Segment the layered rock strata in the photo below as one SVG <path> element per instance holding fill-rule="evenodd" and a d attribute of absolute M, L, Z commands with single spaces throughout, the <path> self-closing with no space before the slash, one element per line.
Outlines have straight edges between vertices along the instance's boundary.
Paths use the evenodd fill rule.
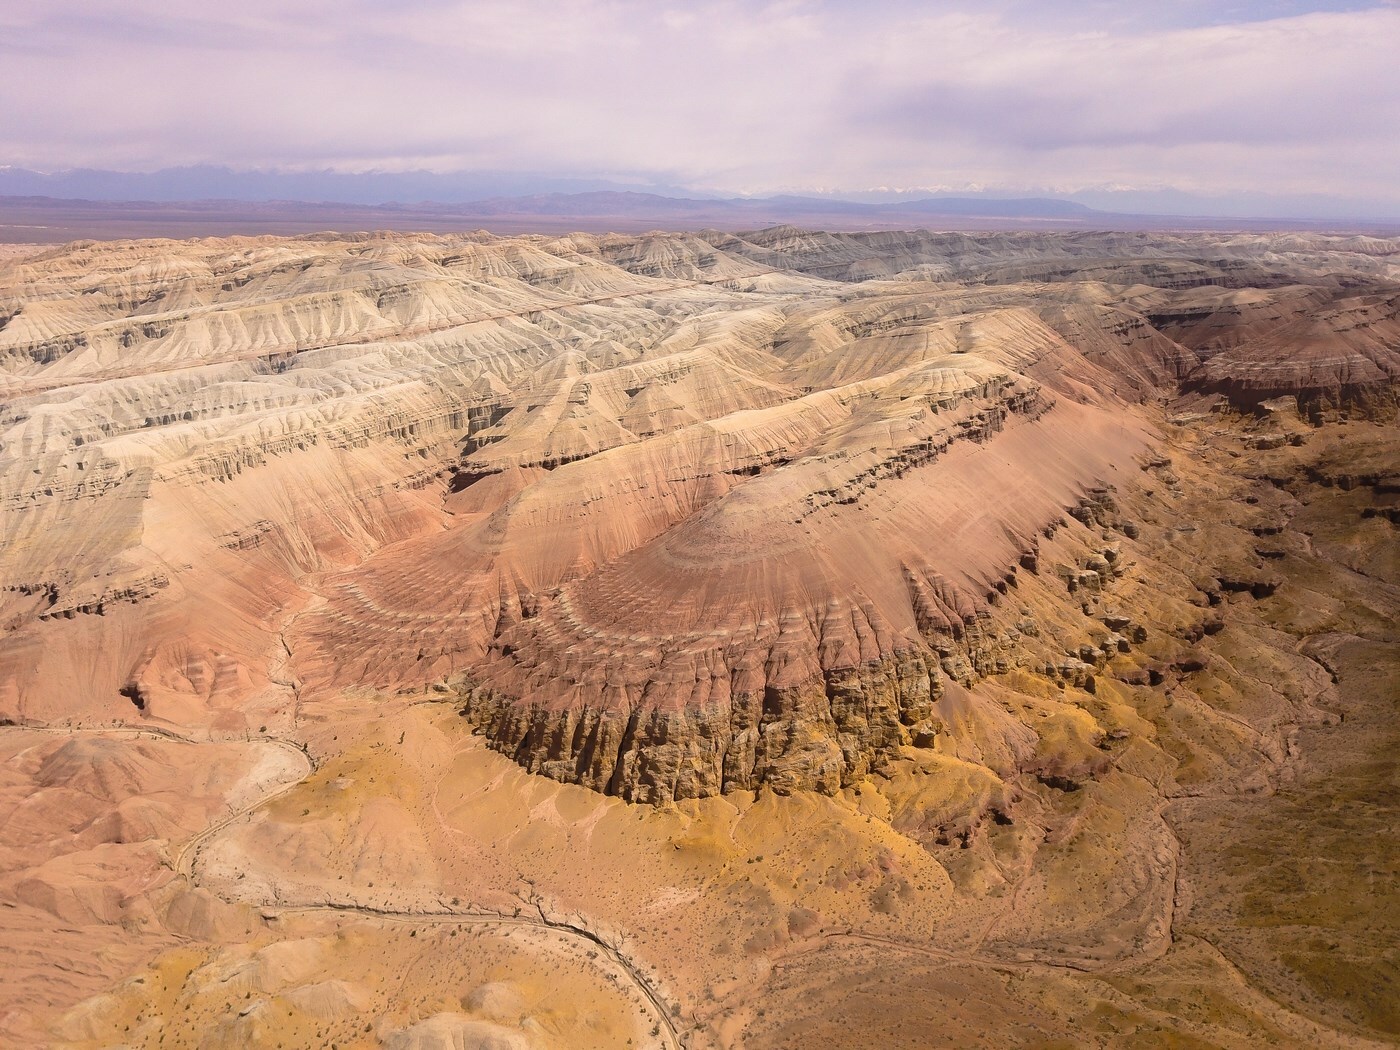
<path fill-rule="evenodd" d="M 1020 667 L 1055 683 L 1088 686 L 1132 639 L 1130 629 L 1069 642 L 1028 622 L 1017 595 L 1050 588 L 1075 616 L 1103 601 L 1131 558 L 1136 528 L 1113 513 L 1112 490 L 1142 473 L 1174 492 L 1169 470 L 1152 466 L 1158 400 L 1194 391 L 1241 410 L 1280 414 L 1279 435 L 1340 412 L 1386 412 L 1399 370 L 1395 243 L 1375 238 L 910 233 L 833 235 L 778 228 L 754 233 L 604 237 L 379 236 L 74 245 L 19 259 L 0 271 L 0 716 L 16 720 L 144 720 L 231 736 L 294 723 L 301 703 L 355 692 L 445 689 L 496 748 L 544 774 L 651 803 L 751 788 L 836 790 L 908 748 L 958 748 L 968 685 Z M 1007 726 L 1017 763 L 1037 769 L 1028 736 Z"/>

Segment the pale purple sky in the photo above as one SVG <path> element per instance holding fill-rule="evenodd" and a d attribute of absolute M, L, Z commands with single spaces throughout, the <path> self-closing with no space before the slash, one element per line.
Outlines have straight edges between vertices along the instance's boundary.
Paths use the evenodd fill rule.
<path fill-rule="evenodd" d="M 705 0 L 577 0 L 573 2 L 423 0 L 134 0 L 0 0 L 0 164 L 46 170 L 80 166 L 139 171 L 189 163 L 302 170 L 524 171 L 654 182 L 739 193 L 900 188 L 1062 192 L 1105 187 L 1172 188 L 1201 194 L 1325 194 L 1400 211 L 1400 4 L 1276 2 L 997 0 L 940 3 Z"/>

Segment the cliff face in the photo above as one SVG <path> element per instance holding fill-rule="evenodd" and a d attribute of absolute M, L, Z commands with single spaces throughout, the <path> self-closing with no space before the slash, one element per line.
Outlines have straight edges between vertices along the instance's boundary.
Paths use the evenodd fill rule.
<path fill-rule="evenodd" d="M 489 689 L 465 688 L 463 713 L 486 734 L 494 748 L 512 756 L 529 770 L 635 801 L 657 802 L 704 797 L 735 789 L 755 789 L 765 784 L 784 794 L 801 788 L 830 793 L 876 766 L 902 746 L 930 741 L 937 728 L 932 709 L 943 693 L 940 680 L 926 653 L 907 651 L 866 667 L 834 670 L 818 681 L 756 693 L 731 690 L 727 701 L 703 707 L 623 712 L 580 709 L 557 711 L 533 707 Z"/>
<path fill-rule="evenodd" d="M 784 227 L 750 235 L 528 238 L 387 236 L 77 245 L 18 260 L 0 271 L 0 716 L 28 719 L 140 717 L 229 735 L 295 722 L 303 702 L 333 703 L 350 691 L 447 690 L 495 747 L 536 772 L 651 803 L 761 786 L 834 791 L 908 748 L 963 750 L 975 724 L 982 759 L 1050 769 L 1030 734 L 969 685 L 1022 668 L 1056 687 L 1089 682 L 1132 638 L 1077 637 L 1067 624 L 1096 611 L 1134 556 L 1135 530 L 1112 510 L 1115 487 L 1173 484 L 1150 452 L 1162 420 L 1149 405 L 1187 390 L 1221 394 L 1244 410 L 1289 393 L 1305 415 L 1392 403 L 1398 364 L 1393 250 L 1353 239 L 809 233 Z"/>

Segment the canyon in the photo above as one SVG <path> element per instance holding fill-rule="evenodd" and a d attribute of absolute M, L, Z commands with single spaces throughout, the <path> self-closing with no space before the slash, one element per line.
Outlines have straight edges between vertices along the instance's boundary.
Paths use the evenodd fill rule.
<path fill-rule="evenodd" d="M 0 1039 L 56 1046 L 718 1047 L 987 1045 L 1386 1046 L 1400 1041 L 1395 739 L 1400 601 L 1400 240 L 1312 233 L 822 232 L 782 226 L 757 231 L 517 236 L 384 233 L 7 246 L 0 258 L 0 827 Z"/>

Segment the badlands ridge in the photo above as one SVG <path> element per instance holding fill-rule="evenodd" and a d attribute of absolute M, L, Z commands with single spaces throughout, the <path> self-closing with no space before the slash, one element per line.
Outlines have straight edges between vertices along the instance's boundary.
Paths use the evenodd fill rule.
<path fill-rule="evenodd" d="M 1357 1045 L 1400 1035 L 1387 995 L 1396 961 L 1373 942 L 1375 914 L 1280 922 L 1346 943 L 1346 978 L 1316 960 L 1309 939 L 1275 943 L 1233 912 L 1180 959 L 1191 884 L 1246 895 L 1219 824 L 1238 795 L 1268 799 L 1307 776 L 1301 727 L 1384 721 L 1384 667 L 1394 665 L 1400 243 L 1367 237 L 1075 234 L 823 234 L 782 227 L 747 234 L 533 237 L 372 235 L 75 244 L 0 261 L 0 713 L 7 727 L 3 877 L 16 1001 L 0 1030 L 100 1046 L 120 1018 L 135 1046 L 174 1002 L 103 990 L 147 963 L 186 975 L 169 988 L 220 987 L 221 952 L 273 951 L 278 976 L 247 986 L 339 1046 L 732 1045 L 929 1045 L 930 1031 L 1005 1046 L 1086 1037 L 1085 1003 L 1112 1001 L 1127 1027 L 1096 1030 L 1110 1041 L 1147 1023 L 1207 1045 L 1244 1045 L 1261 1024 L 1286 1043 Z M 287 941 L 279 906 L 364 908 L 363 959 L 410 950 L 382 921 L 420 921 L 464 900 L 503 916 L 513 894 L 540 912 L 527 936 L 582 930 L 612 951 L 607 1004 L 576 951 L 561 994 L 599 1003 L 589 1029 L 518 1026 L 535 988 L 462 993 L 449 1009 L 398 1018 L 316 942 L 324 928 Z M 1160 994 L 1162 972 L 1085 993 L 1076 975 L 1166 959 L 1231 1002 L 1206 1018 L 1124 999 Z M 995 1002 L 933 1022 L 908 1003 L 963 1001 L 990 964 L 1018 967 L 1044 990 L 1005 989 L 1022 1029 L 999 1029 Z M 180 1041 L 237 1046 L 273 1037 L 214 996 Z M 73 949 L 43 934 L 54 918 L 112 950 L 72 986 L 43 984 Z M 574 807 L 614 838 L 587 874 L 569 867 Z M 762 861 L 817 839 L 810 867 L 791 879 Z M 514 798 L 568 799 L 467 817 L 491 787 Z M 855 975 L 827 1014 L 810 1000 L 835 967 Z M 333 784 L 373 780 L 399 787 L 352 804 Z M 635 907 L 688 916 L 674 929 L 631 918 Z M 512 956 L 492 971 L 520 975 L 545 964 Z M 538 842 L 489 848 L 544 821 Z M 904 1006 L 883 1003 L 897 970 Z M 1362 700 L 1334 696 L 1352 674 Z M 871 1026 L 832 1034 L 840 1016 Z M 176 941 L 204 953 L 170 961 Z"/>

